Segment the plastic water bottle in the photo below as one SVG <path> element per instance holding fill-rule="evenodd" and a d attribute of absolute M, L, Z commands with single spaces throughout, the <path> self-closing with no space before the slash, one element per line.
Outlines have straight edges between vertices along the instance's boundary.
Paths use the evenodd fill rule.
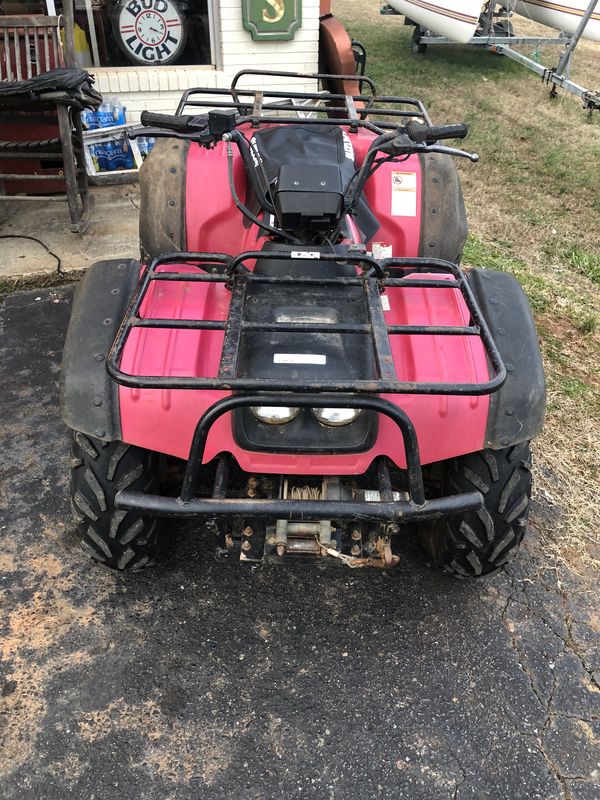
<path fill-rule="evenodd" d="M 99 128 L 110 127 L 114 125 L 113 109 L 110 100 L 105 100 L 98 109 L 96 113 Z"/>
<path fill-rule="evenodd" d="M 109 140 L 104 143 L 104 161 L 105 165 L 104 167 L 105 171 L 113 171 L 116 169 L 116 165 L 118 154 L 115 148 L 116 144 L 115 140 Z"/>
<path fill-rule="evenodd" d="M 90 144 L 89 147 L 89 152 L 96 172 L 100 172 L 99 153 L 99 144 Z"/>
<path fill-rule="evenodd" d="M 98 129 L 99 125 L 95 111 L 90 109 L 84 109 L 81 114 L 81 119 L 82 125 L 85 130 L 91 130 Z"/>
<path fill-rule="evenodd" d="M 124 152 L 122 160 L 124 169 L 135 169 L 135 163 L 133 155 L 129 141 L 125 137 L 123 140 Z"/>
<path fill-rule="evenodd" d="M 138 137 L 138 145 L 142 159 L 145 160 L 148 155 L 152 149 L 155 143 L 155 139 L 152 137 Z"/>
<path fill-rule="evenodd" d="M 113 98 L 111 105 L 112 105 L 113 117 L 113 125 L 122 125 L 126 123 L 126 109 L 118 98 Z"/>
<path fill-rule="evenodd" d="M 123 137 L 116 141 L 115 142 L 115 147 L 116 169 L 134 169 L 134 160 L 128 140 L 124 137 Z"/>
<path fill-rule="evenodd" d="M 101 142 L 93 146 L 95 153 L 95 162 L 97 166 L 98 171 L 102 172 L 106 170 L 106 162 L 105 143 Z"/>

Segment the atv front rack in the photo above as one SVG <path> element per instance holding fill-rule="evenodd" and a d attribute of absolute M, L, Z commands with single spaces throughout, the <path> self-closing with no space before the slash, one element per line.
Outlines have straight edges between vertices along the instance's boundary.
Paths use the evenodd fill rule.
<path fill-rule="evenodd" d="M 506 378 L 506 371 L 500 355 L 464 274 L 458 265 L 440 259 L 418 258 L 391 258 L 378 261 L 364 254 L 342 253 L 313 253 L 302 251 L 248 251 L 234 257 L 223 254 L 182 252 L 163 255 L 153 261 L 140 280 L 108 355 L 106 365 L 109 375 L 119 384 L 134 388 L 222 390 L 269 393 L 276 392 L 315 393 L 326 392 L 362 394 L 486 395 L 498 390 Z M 367 380 L 281 379 L 240 376 L 238 367 L 241 346 L 245 333 L 259 331 L 336 334 L 362 334 L 371 338 L 377 377 Z M 128 338 L 133 328 L 180 330 L 202 330 L 225 331 L 217 377 L 135 375 L 121 370 L 121 358 Z M 402 335 L 476 336 L 481 340 L 493 373 L 488 381 L 467 383 L 447 382 L 410 382 L 397 379 L 389 337 Z M 362 286 L 367 322 L 363 324 L 319 322 L 252 322 L 245 318 L 244 310 L 247 288 L 256 283 L 290 287 Z M 227 320 L 165 319 L 140 316 L 140 309 L 151 283 L 159 281 L 224 283 L 232 290 Z M 392 287 L 415 287 L 459 290 L 471 316 L 470 324 L 465 326 L 393 325 L 386 324 L 380 294 Z M 356 277 L 324 277 L 256 275 L 244 266 L 244 262 L 260 259 L 289 260 L 316 257 L 324 261 L 352 264 L 363 269 Z M 165 271 L 172 264 L 197 265 L 199 272 Z M 415 269 L 441 274 L 439 278 L 421 277 Z"/>
<path fill-rule="evenodd" d="M 506 379 L 505 367 L 468 283 L 459 266 L 440 259 L 414 258 L 390 258 L 380 262 L 364 254 L 291 252 L 287 251 L 248 251 L 236 257 L 215 253 L 171 253 L 154 260 L 141 277 L 105 363 L 109 374 L 118 384 L 139 389 L 171 389 L 228 390 L 236 393 L 220 399 L 205 411 L 195 428 L 180 494 L 177 498 L 128 490 L 118 492 L 116 506 L 123 509 L 135 509 L 158 516 L 179 517 L 200 516 L 213 519 L 245 518 L 287 520 L 372 520 L 393 524 L 419 521 L 479 509 L 483 501 L 479 491 L 426 500 L 417 434 L 412 419 L 397 405 L 376 395 L 381 393 L 402 394 L 481 395 L 496 391 Z M 265 404 L 273 406 L 336 407 L 363 409 L 387 416 L 399 427 L 404 444 L 408 500 L 395 500 L 385 481 L 380 481 L 380 501 L 356 500 L 349 501 L 239 498 L 226 498 L 227 472 L 225 456 L 221 455 L 212 497 L 197 497 L 206 446 L 211 427 L 225 412 Z M 367 380 L 312 380 L 253 378 L 238 376 L 238 362 L 243 336 L 250 331 L 272 331 L 304 333 L 352 333 L 371 337 L 377 378 Z M 199 330 L 225 331 L 217 377 L 194 377 L 127 374 L 120 368 L 121 356 L 132 329 Z M 416 383 L 397 380 L 389 337 L 398 335 L 475 336 L 481 338 L 493 375 L 488 381 L 475 383 Z M 277 286 L 361 286 L 363 291 L 367 323 L 251 322 L 244 318 L 246 291 L 254 282 Z M 142 317 L 139 313 L 151 283 L 159 281 L 223 283 L 232 290 L 227 320 L 165 319 Z M 389 325 L 385 322 L 380 293 L 391 287 L 415 287 L 459 290 L 471 316 L 469 326 Z M 327 261 L 354 264 L 363 271 L 355 277 L 324 277 L 256 275 L 244 266 L 244 262 L 260 259 L 290 260 L 312 256 Z M 166 271 L 175 264 L 197 265 L 198 272 Z M 439 278 L 420 276 L 416 269 L 439 274 Z"/>

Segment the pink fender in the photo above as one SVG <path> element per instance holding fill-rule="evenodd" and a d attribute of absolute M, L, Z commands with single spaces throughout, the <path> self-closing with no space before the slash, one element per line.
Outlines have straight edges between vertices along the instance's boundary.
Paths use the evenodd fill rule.
<path fill-rule="evenodd" d="M 254 225 L 246 227 L 242 214 L 233 207 L 229 189 L 226 147 L 222 142 L 209 151 L 196 144 L 190 145 L 187 164 L 187 250 L 234 254 L 263 247 L 264 236 Z M 123 441 L 186 460 L 196 424 L 205 411 L 228 392 L 160 389 L 134 389 L 118 386 Z M 483 449 L 490 397 L 403 395 L 386 395 L 410 416 L 417 432 L 423 464 Z M 220 418 L 211 430 L 205 452 L 205 462 L 225 451 L 232 453 L 242 469 L 248 472 L 351 475 L 364 473 L 377 455 L 386 455 L 401 468 L 406 466 L 400 431 L 387 417 L 380 417 L 378 437 L 373 447 L 365 453 L 336 455 L 298 455 L 249 452 L 239 448 L 233 440 L 230 413 Z M 224 333 L 212 331 L 136 329 L 132 330 L 123 354 L 121 368 L 132 375 L 217 376 Z M 365 194 L 381 226 L 372 243 L 389 248 L 386 255 L 414 257 L 418 255 L 421 224 L 421 170 L 418 158 L 414 155 L 400 164 L 384 164 L 366 185 Z M 398 380 L 421 382 L 485 382 L 490 375 L 482 343 L 477 337 L 405 335 L 390 337 Z M 227 319 L 229 293 L 223 284 L 153 282 L 141 310 L 142 316 L 181 319 Z M 433 325 L 468 325 L 469 313 L 458 290 L 411 288 L 392 288 L 383 298 L 386 319 L 392 324 Z M 362 129 L 350 135 L 357 164 L 361 164 L 374 134 Z M 242 160 L 234 149 L 234 180 L 239 197 L 245 200 L 246 178 Z M 393 191 L 416 192 L 414 209 L 410 197 L 393 198 Z M 162 269 L 194 272 L 193 266 L 173 265 Z"/>
<path fill-rule="evenodd" d="M 186 191 L 186 227 L 188 251 L 223 252 L 235 255 L 245 250 L 260 249 L 264 238 L 254 225 L 245 228 L 242 215 L 233 206 L 229 187 L 226 145 L 220 142 L 213 150 L 207 150 L 192 142 L 188 151 Z M 418 256 L 421 222 L 421 208 L 418 199 L 421 194 L 421 169 L 418 157 L 414 155 L 399 164 L 388 163 L 382 165 L 375 176 L 366 183 L 365 194 L 370 206 L 381 227 L 374 237 L 374 242 L 391 246 L 390 256 Z M 414 175 L 416 198 L 415 216 L 399 216 L 392 213 L 393 174 L 401 173 L 408 176 Z M 357 134 L 348 133 L 354 149 L 357 166 L 361 164 L 374 135 L 360 128 Z M 246 194 L 246 176 L 241 158 L 234 147 L 234 181 L 239 197 L 244 201 Z M 247 136 L 251 128 L 243 126 L 239 129 Z M 207 175 L 212 176 L 209 185 L 206 179 Z"/>

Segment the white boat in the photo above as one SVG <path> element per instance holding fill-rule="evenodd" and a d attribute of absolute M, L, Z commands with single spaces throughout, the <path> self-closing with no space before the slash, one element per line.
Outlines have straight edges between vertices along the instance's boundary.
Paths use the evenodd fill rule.
<path fill-rule="evenodd" d="M 436 0 L 432 2 L 424 0 L 385 0 L 389 5 L 401 14 L 418 24 L 423 29 L 431 30 L 436 35 L 444 36 L 456 42 L 467 43 L 473 36 L 477 28 L 482 7 L 482 0 Z"/>
<path fill-rule="evenodd" d="M 484 4 L 479 0 L 436 0 L 432 3 L 427 0 L 387 0 L 388 4 L 401 14 L 418 24 L 422 29 L 430 30 L 435 35 L 442 36 L 459 43 L 466 43 L 474 36 Z M 568 35 L 574 34 L 591 0 L 568 0 L 564 2 L 554 2 L 554 0 L 505 0 L 502 4 L 522 16 L 544 25 L 564 32 Z M 583 33 L 584 38 L 600 41 L 600 0 Z"/>
<path fill-rule="evenodd" d="M 548 0 L 508 0 L 507 6 L 520 15 L 542 24 L 564 32 L 568 35 L 574 34 L 589 4 L 589 0 L 568 0 L 568 2 L 555 2 Z M 599 1 L 583 33 L 583 37 L 596 41 L 600 41 L 600 3 Z"/>

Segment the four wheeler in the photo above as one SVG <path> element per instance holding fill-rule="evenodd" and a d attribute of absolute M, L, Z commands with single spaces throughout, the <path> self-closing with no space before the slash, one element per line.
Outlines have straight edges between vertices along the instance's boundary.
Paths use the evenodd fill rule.
<path fill-rule="evenodd" d="M 516 552 L 525 532 L 531 492 L 530 441 L 542 427 L 545 400 L 544 379 L 530 308 L 517 281 L 510 274 L 458 266 L 467 230 L 460 184 L 451 156 L 478 158 L 439 142 L 467 135 L 465 125 L 433 126 L 420 100 L 378 95 L 371 79 L 359 75 L 360 95 L 240 88 L 241 79 L 259 72 L 247 69 L 236 76 L 229 90 L 193 89 L 186 91 L 174 116 L 145 112 L 137 133 L 162 138 L 141 170 L 141 260 L 108 260 L 93 265 L 77 288 L 64 354 L 61 379 L 63 419 L 72 430 L 71 494 L 83 545 L 93 558 L 116 570 L 138 569 L 160 559 L 172 530 L 164 518 L 197 518 L 198 530 L 215 537 L 216 551 L 250 561 L 335 560 L 350 567 L 394 565 L 399 559 L 392 546 L 412 525 L 436 562 L 460 577 L 492 574 Z M 345 80 L 348 76 L 266 73 L 290 84 L 296 79 Z"/>

